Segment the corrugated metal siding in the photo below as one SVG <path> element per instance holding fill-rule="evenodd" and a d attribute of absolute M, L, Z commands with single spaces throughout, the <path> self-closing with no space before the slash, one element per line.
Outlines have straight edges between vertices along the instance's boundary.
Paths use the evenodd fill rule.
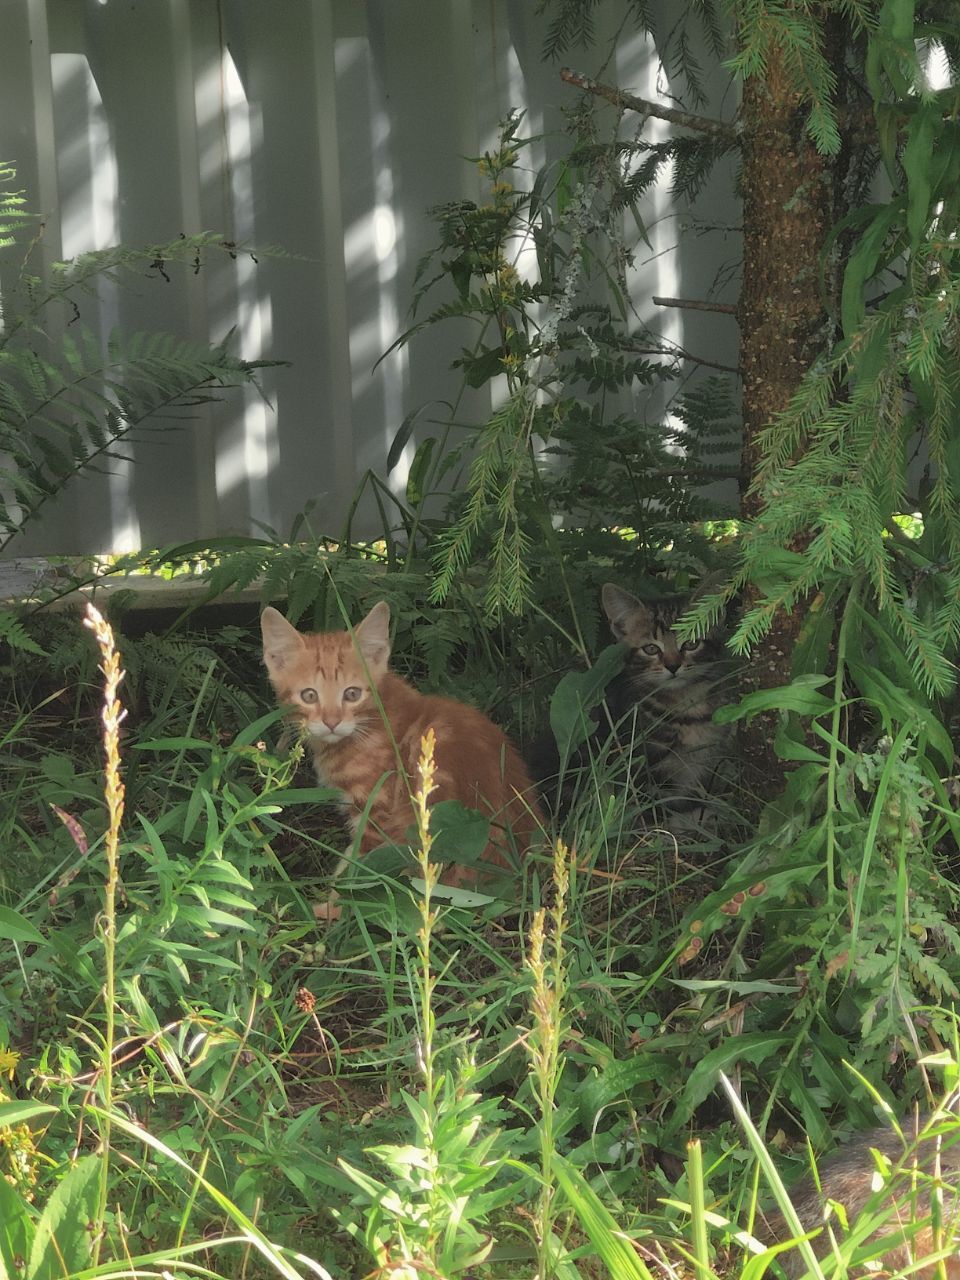
<path fill-rule="evenodd" d="M 173 283 L 146 277 L 132 288 L 106 287 L 82 318 L 100 332 L 154 328 L 216 341 L 233 329 L 239 354 L 290 361 L 261 379 L 266 397 L 237 392 L 184 429 L 145 436 L 132 449 L 134 461 L 74 484 L 9 554 L 101 552 L 273 526 L 282 534 L 307 501 L 314 499 L 313 530 L 336 536 L 364 470 L 383 471 L 389 442 L 411 408 L 454 397 L 459 384 L 449 367 L 463 337 L 450 326 L 372 366 L 403 328 L 416 264 L 435 239 L 427 208 L 456 197 L 478 197 L 477 173 L 464 159 L 492 145 L 498 120 L 512 107 L 526 108 L 529 133 L 549 131 L 574 96 L 540 55 L 546 23 L 530 0 L 5 0 L 0 11 L 0 157 L 14 163 L 30 203 L 47 221 L 39 252 L 49 261 L 117 242 L 143 245 L 210 228 L 261 246 L 277 245 L 294 257 L 246 256 L 176 275 Z M 681 258 L 660 253 L 679 237 L 675 214 L 664 191 L 651 196 L 650 223 L 661 218 L 651 256 L 638 264 L 633 284 L 643 318 L 652 318 L 649 297 L 654 292 L 702 294 L 730 248 L 691 236 Z M 734 362 L 735 334 L 715 318 L 672 313 L 666 321 L 673 337 Z M 623 40 L 610 76 L 652 97 L 662 72 L 647 41 Z M 372 507 L 366 506 L 353 532 L 376 530 Z M 483 416 L 482 395 L 460 405 L 466 418 Z M 545 142 L 531 152 L 534 163 L 544 158 Z M 7 255 L 2 271 L 19 267 Z M 403 486 L 403 466 L 391 481 Z"/>

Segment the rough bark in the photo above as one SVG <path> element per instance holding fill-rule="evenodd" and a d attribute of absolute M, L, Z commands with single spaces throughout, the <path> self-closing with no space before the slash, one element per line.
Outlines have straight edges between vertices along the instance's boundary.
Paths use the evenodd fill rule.
<path fill-rule="evenodd" d="M 789 83 L 781 59 L 775 51 L 768 60 L 765 76 L 745 82 L 741 111 L 742 183 L 744 207 L 743 283 L 738 312 L 740 329 L 744 438 L 741 468 L 743 517 L 762 519 L 760 499 L 747 491 L 759 460 L 758 435 L 788 403 L 826 336 L 819 282 L 820 257 L 831 222 L 832 174 L 829 161 L 819 154 L 803 131 L 803 109 Z M 799 605 L 778 615 L 770 632 L 755 651 L 749 666 L 752 687 L 773 687 L 789 682 L 791 654 L 806 611 Z M 747 787 L 763 800 L 782 788 L 784 769 L 771 750 L 776 714 L 759 716 L 742 730 L 740 742 Z"/>

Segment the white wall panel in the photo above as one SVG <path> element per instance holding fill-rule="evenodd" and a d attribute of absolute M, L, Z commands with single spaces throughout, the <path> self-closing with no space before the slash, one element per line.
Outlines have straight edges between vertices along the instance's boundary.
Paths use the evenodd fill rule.
<path fill-rule="evenodd" d="M 10 544 L 10 555 L 99 552 L 272 527 L 283 535 L 306 502 L 317 500 L 311 523 L 317 533 L 338 534 L 359 480 L 368 468 L 382 473 L 389 444 L 406 413 L 421 405 L 455 398 L 460 380 L 448 367 L 469 334 L 452 324 L 373 366 L 405 326 L 416 264 L 435 240 L 430 205 L 479 194 L 477 170 L 463 160 L 493 144 L 497 122 L 511 106 L 525 108 L 529 132 L 554 130 L 575 94 L 539 56 L 546 26 L 530 0 L 55 0 L 4 0 L 0 7 L 0 157 L 15 164 L 30 204 L 47 220 L 41 252 L 48 261 L 113 242 L 148 244 L 203 230 L 224 231 L 231 239 L 284 249 L 291 257 L 242 255 L 164 279 L 145 276 L 83 303 L 83 320 L 105 339 L 112 329 L 163 328 L 195 339 L 218 341 L 230 332 L 238 354 L 289 361 L 261 378 L 265 395 L 238 391 L 179 429 L 145 435 L 132 446 L 133 463 L 76 482 L 26 535 Z M 677 289 L 701 296 L 730 248 L 697 238 L 676 273 Z M 656 51 L 637 41 L 606 74 L 641 92 L 657 86 Z M 665 265 L 653 255 L 637 272 L 639 314 L 655 322 L 643 293 L 663 287 Z M 735 362 L 735 334 L 718 332 L 726 321 L 700 317 L 704 344 Z M 460 416 L 476 421 L 490 405 L 488 391 L 462 400 Z M 366 503 L 354 535 L 375 531 L 374 508 Z M 549 138 L 529 153 L 537 164 L 557 151 Z M 20 265 L 0 253 L 0 288 Z M 670 216 L 668 196 L 661 192 L 650 209 Z M 584 54 L 579 64 L 591 72 L 601 55 Z M 687 343 L 684 315 L 669 320 Z M 402 488 L 403 463 L 391 479 Z"/>

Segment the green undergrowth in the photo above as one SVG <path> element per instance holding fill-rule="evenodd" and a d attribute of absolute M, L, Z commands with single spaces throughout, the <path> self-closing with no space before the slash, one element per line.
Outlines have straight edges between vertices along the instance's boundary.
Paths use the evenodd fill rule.
<path fill-rule="evenodd" d="M 809 1166 L 804 1134 L 819 1152 L 876 1123 L 881 1104 L 901 1116 L 912 1098 L 930 1101 L 952 1085 L 960 943 L 955 921 L 956 826 L 943 726 L 936 710 L 904 686 L 896 702 L 857 667 L 855 638 L 867 627 L 854 596 L 836 602 L 847 679 L 802 676 L 775 696 L 783 715 L 778 748 L 796 764 L 786 794 L 751 826 L 743 818 L 749 799 L 730 776 L 702 828 L 671 837 L 619 754 L 598 753 L 580 778 L 580 795 L 525 863 L 473 895 L 433 885 L 423 864 L 410 881 L 398 852 L 384 849 L 343 873 L 341 920 L 321 927 L 312 915 L 345 840 L 334 809 L 270 706 L 252 623 L 136 634 L 135 614 L 117 617 L 126 715 L 119 732 L 126 806 L 117 846 L 110 1007 L 105 1007 L 105 869 L 111 830 L 102 777 L 100 657 L 76 615 L 41 615 L 29 624 L 43 655 L 7 654 L 0 887 L 0 1168 L 6 1217 L 0 1259 L 29 1244 L 29 1277 L 57 1274 L 45 1237 L 73 1251 L 69 1274 L 114 1274 L 147 1257 L 182 1275 L 195 1263 L 215 1274 L 359 1274 L 638 1275 L 661 1250 L 674 1269 L 743 1270 L 751 1250 L 735 1232 L 778 1193 L 756 1140 L 788 1186 Z M 524 636 L 417 597 L 418 580 L 361 555 L 335 563 L 303 610 L 303 625 L 331 625 L 386 597 L 397 615 L 396 665 L 419 683 L 472 699 L 524 736 L 540 726 L 560 671 L 541 683 L 534 677 L 560 630 L 540 618 Z M 553 727 L 574 747 L 599 711 L 599 684 L 567 657 L 568 678 L 553 703 Z M 446 806 L 412 842 L 434 862 L 478 848 L 475 818 Z M 751 1138 L 720 1086 L 728 1077 L 764 1140 Z M 855 713 L 866 717 L 859 751 L 836 728 Z M 775 697 L 757 692 L 728 715 L 754 715 Z M 425 633 L 435 626 L 447 639 L 442 664 Z M 90 1236 L 56 1223 L 95 1222 L 96 1266 Z"/>

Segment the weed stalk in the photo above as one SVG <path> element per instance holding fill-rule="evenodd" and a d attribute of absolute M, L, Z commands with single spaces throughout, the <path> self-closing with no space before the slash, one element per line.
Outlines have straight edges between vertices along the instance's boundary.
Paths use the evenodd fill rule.
<path fill-rule="evenodd" d="M 554 1268 L 554 1205 L 556 1182 L 554 1169 L 556 1098 L 562 1074 L 561 1046 L 565 1025 L 564 1005 L 565 989 L 564 938 L 569 877 L 569 850 L 559 839 L 555 844 L 552 868 L 554 899 L 551 909 L 541 908 L 535 912 L 530 930 L 529 951 L 526 963 L 533 980 L 531 1000 L 533 1022 L 527 1039 L 533 1090 L 540 1113 L 538 1126 L 541 1186 L 535 1216 L 537 1239 L 537 1279 L 546 1280 Z"/>
<path fill-rule="evenodd" d="M 120 771 L 119 727 L 125 715 L 118 698 L 118 687 L 124 675 L 111 627 L 92 603 L 87 603 L 85 625 L 93 631 L 101 656 L 100 669 L 104 678 L 103 706 L 101 715 L 105 756 L 104 775 L 104 793 L 108 814 L 108 825 L 104 844 L 107 870 L 104 907 L 101 928 L 104 950 L 104 1026 L 102 1072 L 101 1159 L 99 1204 L 93 1250 L 93 1266 L 98 1265 L 107 1207 L 113 1100 L 113 1060 L 115 1037 L 115 981 L 116 899 L 119 874 L 119 839 L 124 806 L 124 788 Z"/>
<path fill-rule="evenodd" d="M 417 860 L 424 887 L 419 902 L 422 923 L 417 935 L 419 967 L 420 1030 L 419 1065 L 423 1075 L 427 1122 L 429 1128 L 427 1149 L 436 1130 L 434 1110 L 436 1104 L 434 1047 L 435 1018 L 432 1001 L 437 980 L 431 971 L 431 939 L 437 913 L 432 908 L 432 894 L 439 878 L 439 868 L 430 858 L 433 839 L 430 829 L 429 797 L 435 789 L 435 734 L 432 726 L 422 738 L 418 772 L 419 778 L 414 797 L 415 819 L 417 831 Z"/>

